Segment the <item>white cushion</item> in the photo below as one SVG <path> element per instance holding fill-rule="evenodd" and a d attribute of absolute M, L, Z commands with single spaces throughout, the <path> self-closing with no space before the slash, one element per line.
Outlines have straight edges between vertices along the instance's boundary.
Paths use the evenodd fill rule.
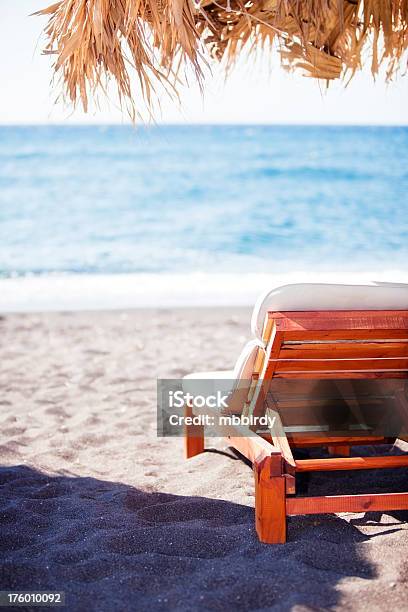
<path fill-rule="evenodd" d="M 235 365 L 234 370 L 198 372 L 187 375 L 183 379 L 183 392 L 194 394 L 211 394 L 219 390 L 226 393 L 231 393 L 239 380 L 251 380 L 256 358 L 259 350 L 264 350 L 262 343 L 256 339 L 250 341 L 245 345 L 238 358 Z"/>
<path fill-rule="evenodd" d="M 227 394 L 231 392 L 235 383 L 235 378 L 233 369 L 226 371 L 216 371 L 198 372 L 183 376 L 182 385 L 184 393 L 189 393 L 193 395 L 211 395 L 215 393 L 219 390 Z"/>
<path fill-rule="evenodd" d="M 251 379 L 256 358 L 258 354 L 259 349 L 264 350 L 263 345 L 258 339 L 255 339 L 250 341 L 245 345 L 238 358 L 235 365 L 234 370 L 234 378 L 237 379 L 245 380 Z"/>
<path fill-rule="evenodd" d="M 408 284 L 380 283 L 368 285 L 355 285 L 299 283 L 281 286 L 268 291 L 258 298 L 252 315 L 251 328 L 253 335 L 262 341 L 262 334 L 267 312 L 272 311 L 282 312 L 287 311 L 342 310 L 408 310 Z"/>

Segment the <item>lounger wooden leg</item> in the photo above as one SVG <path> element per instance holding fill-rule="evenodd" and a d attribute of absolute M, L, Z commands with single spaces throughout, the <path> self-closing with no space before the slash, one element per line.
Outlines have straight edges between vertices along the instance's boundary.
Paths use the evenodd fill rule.
<path fill-rule="evenodd" d="M 190 458 L 196 456 L 204 451 L 204 427 L 199 425 L 185 425 L 185 452 L 186 458 Z M 189 417 L 193 416 L 193 412 L 191 406 L 185 405 L 185 416 Z"/>
<path fill-rule="evenodd" d="M 259 538 L 261 542 L 273 544 L 286 543 L 286 499 L 285 478 L 282 474 L 282 462 L 280 454 L 278 455 L 265 458 L 259 462 L 255 461 L 253 465 L 255 480 L 255 508 L 256 530 Z"/>
<path fill-rule="evenodd" d="M 344 457 L 350 456 L 350 446 L 348 445 L 340 445 L 336 446 L 328 446 L 328 451 L 329 455 L 335 455 L 346 456 Z"/>

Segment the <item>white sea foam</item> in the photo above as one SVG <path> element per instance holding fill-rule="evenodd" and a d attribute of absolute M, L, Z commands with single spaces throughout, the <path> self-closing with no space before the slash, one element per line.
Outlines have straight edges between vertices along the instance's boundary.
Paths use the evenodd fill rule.
<path fill-rule="evenodd" d="M 341 274 L 295 272 L 282 274 L 215 274 L 196 273 L 186 274 L 143 274 L 42 276 L 4 279 L 0 280 L 0 312 L 28 312 L 147 308 L 193 307 L 218 306 L 252 306 L 258 295 L 266 290 L 286 283 L 305 282 L 332 282 L 357 284 L 375 281 L 379 282 L 408 283 L 408 271 L 388 270 L 380 273 L 371 271 Z"/>

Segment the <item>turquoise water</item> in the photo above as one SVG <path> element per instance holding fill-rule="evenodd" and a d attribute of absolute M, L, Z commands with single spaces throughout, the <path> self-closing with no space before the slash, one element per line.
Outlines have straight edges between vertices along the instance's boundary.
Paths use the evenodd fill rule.
<path fill-rule="evenodd" d="M 310 127 L 181 126 L 146 128 L 115 126 L 0 127 L 0 276 L 59 273 L 190 272 L 228 272 L 320 269 L 351 270 L 407 269 L 408 258 L 408 128 Z"/>

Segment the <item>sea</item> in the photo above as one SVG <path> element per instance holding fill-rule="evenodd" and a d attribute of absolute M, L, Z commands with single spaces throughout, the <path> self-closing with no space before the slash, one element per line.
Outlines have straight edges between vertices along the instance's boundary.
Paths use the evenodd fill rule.
<path fill-rule="evenodd" d="M 189 125 L 134 127 L 128 125 L 0 126 L 0 310 L 24 310 L 24 302 L 38 308 L 89 307 L 124 307 L 138 305 L 210 304 L 218 301 L 246 303 L 269 282 L 292 282 L 312 279 L 361 281 L 366 280 L 407 281 L 408 272 L 408 127 Z"/>

